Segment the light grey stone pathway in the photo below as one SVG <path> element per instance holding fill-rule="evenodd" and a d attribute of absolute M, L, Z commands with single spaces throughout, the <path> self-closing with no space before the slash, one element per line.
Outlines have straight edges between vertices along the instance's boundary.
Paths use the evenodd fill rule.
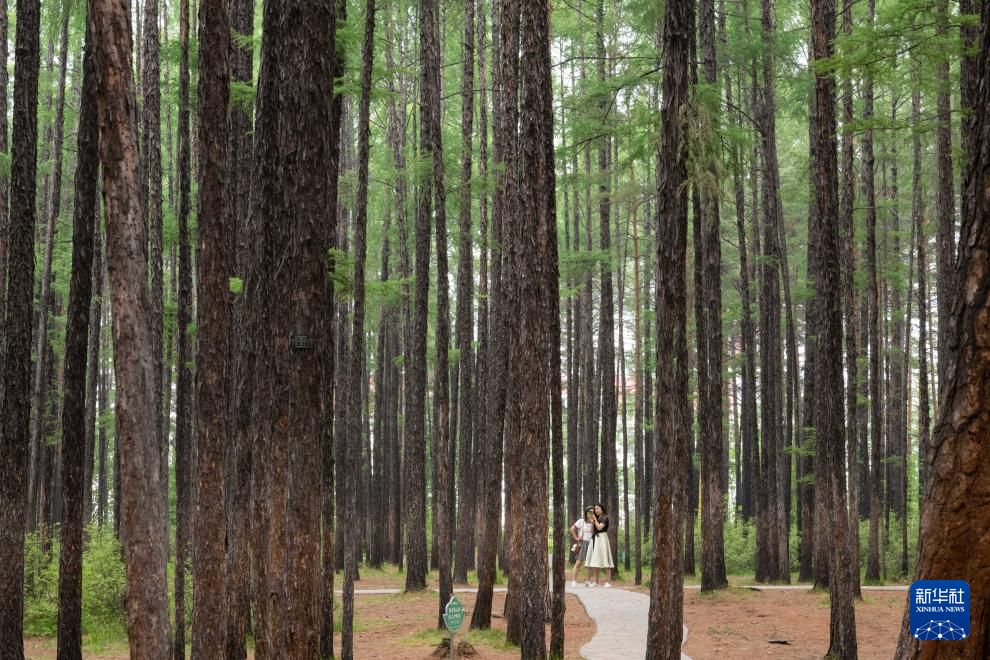
<path fill-rule="evenodd" d="M 649 595 L 618 588 L 590 588 L 582 586 L 571 587 L 569 582 L 566 590 L 581 601 L 590 617 L 596 622 L 597 632 L 591 641 L 582 647 L 580 655 L 587 660 L 640 660 L 645 657 L 647 638 L 647 627 L 649 604 Z M 682 645 L 687 642 L 688 630 L 684 625 Z M 682 653 L 681 660 L 691 660 L 688 656 Z"/>

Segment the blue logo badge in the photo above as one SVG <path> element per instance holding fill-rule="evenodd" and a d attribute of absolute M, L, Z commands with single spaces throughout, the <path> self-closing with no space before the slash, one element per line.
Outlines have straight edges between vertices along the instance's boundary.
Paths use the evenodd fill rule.
<path fill-rule="evenodd" d="M 966 581 L 958 580 L 918 580 L 911 584 L 909 595 L 911 633 L 917 640 L 963 640 L 970 634 L 970 588 Z"/>

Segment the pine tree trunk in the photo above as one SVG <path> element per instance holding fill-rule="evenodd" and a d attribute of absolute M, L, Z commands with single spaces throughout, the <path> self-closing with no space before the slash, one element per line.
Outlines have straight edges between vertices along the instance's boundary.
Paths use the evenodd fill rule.
<path fill-rule="evenodd" d="M 836 126 L 836 82 L 834 73 L 816 69 L 813 112 L 810 120 L 814 171 L 814 202 L 809 235 L 809 276 L 815 288 L 812 330 L 817 339 L 812 345 L 815 374 L 814 401 L 816 455 L 828 454 L 827 461 L 816 461 L 816 476 L 818 481 L 830 480 L 830 489 L 816 488 L 815 499 L 827 495 L 828 523 L 835 537 L 829 557 L 830 617 L 830 638 L 828 657 L 857 658 L 852 576 L 849 570 L 850 554 L 845 483 L 842 342 L 841 284 Z M 827 60 L 834 56 L 836 10 L 834 0 L 812 0 L 812 44 L 814 61 Z M 818 470 L 819 466 L 825 467 L 827 472 Z"/>
<path fill-rule="evenodd" d="M 82 535 L 84 523 L 84 485 L 87 427 L 86 422 L 87 360 L 93 278 L 94 233 L 99 238 L 96 224 L 98 164 L 99 160 L 92 33 L 87 20 L 84 66 L 77 145 L 72 265 L 65 347 L 64 400 L 62 414 L 62 489 L 64 506 L 62 519 L 59 579 L 58 655 L 68 660 L 82 658 Z M 95 371 L 98 365 L 94 361 L 91 368 Z"/>
<path fill-rule="evenodd" d="M 145 0 L 143 21 L 142 64 L 142 94 L 140 144 L 142 205 L 147 224 L 149 251 L 149 272 L 152 315 L 150 320 L 156 372 L 154 387 L 157 394 L 156 406 L 157 438 L 159 449 L 162 484 L 168 484 L 168 437 L 164 430 L 165 412 L 163 408 L 164 390 L 163 336 L 164 308 L 163 239 L 163 204 L 161 150 L 160 50 L 159 25 L 160 15 L 157 0 Z M 167 521 L 168 492 L 167 485 L 162 494 Z M 167 522 L 163 532 L 168 537 Z"/>
<path fill-rule="evenodd" d="M 279 507 L 285 502 L 277 500 L 280 483 L 284 478 L 284 454 L 279 453 L 280 444 L 271 441 L 268 424 L 276 401 L 270 396 L 275 390 L 272 353 L 275 340 L 269 332 L 258 332 L 255 345 L 256 373 L 248 430 L 249 442 L 253 446 L 251 524 L 254 583 L 252 610 L 252 627 L 255 639 L 255 657 L 265 659 L 277 656 L 282 650 L 281 630 L 272 630 L 271 623 L 279 619 L 281 611 L 270 609 L 270 603 L 283 595 L 284 580 L 278 570 L 282 568 L 281 545 L 271 543 L 272 536 L 284 528 L 284 511 Z M 280 43 L 282 4 L 274 0 L 264 4 L 261 55 L 256 100 L 251 187 L 252 191 L 249 227 L 257 242 L 253 249 L 257 255 L 257 266 L 250 271 L 245 284 L 249 331 L 267 326 L 270 320 L 268 307 L 275 250 L 283 245 L 272 240 L 272 234 L 281 239 L 284 233 L 281 226 L 281 193 L 278 172 L 280 154 L 278 129 L 281 106 L 279 101 Z M 332 609 L 321 623 L 332 627 Z M 275 553 L 271 564 L 268 559 L 269 551 Z M 250 363 L 250 352 L 245 362 L 246 371 Z M 326 593 L 326 585 L 321 582 L 321 590 Z"/>
<path fill-rule="evenodd" d="M 787 530 L 783 488 L 784 478 L 782 467 L 783 440 L 779 424 L 782 394 L 782 362 L 780 332 L 780 263 L 782 247 L 779 240 L 780 215 L 781 211 L 779 173 L 776 144 L 775 66 L 772 45 L 776 38 L 776 10 L 774 0 L 761 0 L 762 37 L 764 41 L 761 136 L 764 170 L 763 205 L 763 261 L 760 265 L 760 351 L 762 442 L 760 457 L 762 464 L 764 534 L 758 534 L 758 543 L 764 546 L 767 573 L 763 579 L 788 583 L 787 554 L 780 551 L 786 544 Z"/>
<path fill-rule="evenodd" d="M 361 52 L 360 97 L 358 116 L 358 182 L 353 246 L 354 264 L 353 280 L 354 286 L 353 326 L 350 355 L 351 363 L 349 373 L 351 381 L 345 395 L 347 399 L 345 416 L 342 422 L 346 452 L 341 476 L 346 500 L 340 504 L 353 514 L 357 509 L 362 431 L 361 397 L 363 388 L 365 357 L 365 265 L 367 249 L 368 191 L 368 176 L 370 145 L 370 131 L 369 124 L 375 17 L 376 9 L 374 0 L 368 0 L 365 15 L 365 34 Z M 353 658 L 354 625 L 354 586 L 359 560 L 359 537 L 357 524 L 343 524 L 342 529 L 345 555 L 344 570 L 341 655 L 346 660 Z"/>
<path fill-rule="evenodd" d="M 947 57 L 937 64 L 937 78 L 939 82 L 939 89 L 937 98 L 936 161 L 938 173 L 936 195 L 937 232 L 936 237 L 936 284 L 938 305 L 936 345 L 938 360 L 936 369 L 939 388 L 948 378 L 945 370 L 949 319 L 954 296 L 955 236 L 955 206 L 951 122 L 951 94 L 950 63 Z M 948 20 L 948 0 L 938 0 L 937 30 L 941 36 L 946 32 Z M 969 74 L 965 65 L 960 66 L 961 78 L 966 78 Z M 963 79 L 960 85 L 964 90 L 968 87 Z M 936 409 L 941 398 L 936 394 Z M 969 103 L 963 103 L 963 107 L 969 107 Z"/>
<path fill-rule="evenodd" d="M 13 109 L 13 140 L 11 156 L 11 191 L 7 264 L 10 273 L 6 282 L 10 295 L 6 296 L 4 317 L 7 321 L 4 334 L 3 359 L 4 371 L 2 445 L 0 449 L 0 500 L 5 503 L 0 509 L 0 588 L 6 595 L 0 602 L 0 654 L 13 659 L 23 658 L 23 610 L 24 522 L 26 505 L 27 457 L 29 444 L 30 404 L 31 325 L 34 273 L 34 237 L 36 178 L 38 69 L 40 9 L 36 0 L 18 0 L 16 9 L 17 23 Z"/>
<path fill-rule="evenodd" d="M 439 576 L 438 628 L 443 629 L 443 611 L 452 594 L 452 526 L 454 473 L 450 460 L 453 447 L 450 435 L 450 414 L 449 359 L 450 329 L 445 179 L 442 140 L 442 93 L 441 66 L 443 62 L 442 27 L 432 15 L 438 11 L 440 5 L 433 0 L 424 0 L 421 5 L 421 26 L 422 104 L 421 108 L 423 153 L 431 154 L 432 177 L 423 188 L 430 188 L 433 199 L 436 229 L 437 269 L 437 294 L 435 348 L 436 358 L 433 393 L 434 443 L 433 465 L 435 473 L 433 496 L 436 507 L 436 515 L 433 519 L 433 529 L 436 535 L 435 549 Z"/>
<path fill-rule="evenodd" d="M 615 341 L 615 315 L 611 263 L 603 263 L 600 269 L 599 345 L 601 378 L 601 469 L 598 501 L 604 503 L 613 523 L 609 525 L 608 533 L 613 565 L 618 568 L 618 534 L 619 508 L 618 475 L 616 455 L 617 412 Z M 598 162 L 598 190 L 600 237 L 600 250 L 612 253 L 611 236 L 611 192 L 610 188 L 611 150 L 611 136 L 607 136 L 599 143 Z M 596 40 L 598 64 L 598 78 L 603 84 L 607 76 L 609 56 L 604 46 L 604 0 L 599 0 L 597 6 Z M 602 96 L 598 109 L 607 130 L 606 101 Z"/>
<path fill-rule="evenodd" d="M 515 163 L 518 113 L 517 106 L 519 3 L 515 0 L 507 0 L 497 12 L 499 22 L 496 30 L 493 87 L 493 161 L 495 173 L 495 192 L 493 201 L 491 329 L 485 416 L 484 442 L 487 449 L 483 464 L 484 483 L 480 487 L 483 500 L 480 507 L 480 521 L 498 520 L 501 511 L 503 431 L 506 420 L 507 395 L 505 379 L 509 368 L 508 354 L 511 330 L 515 312 L 514 270 L 508 259 L 503 238 L 506 233 L 506 225 L 516 208 L 515 190 L 516 176 L 510 164 Z M 498 524 L 483 524 L 479 538 L 478 577 L 478 594 L 471 622 L 471 629 L 488 629 L 491 625 L 492 598 L 499 541 Z"/>
<path fill-rule="evenodd" d="M 55 117 L 49 162 L 52 172 L 43 177 L 43 199 L 41 205 L 42 215 L 46 216 L 45 245 L 44 257 L 39 290 L 35 354 L 34 375 L 32 382 L 32 409 L 34 413 L 31 440 L 31 466 L 35 466 L 38 453 L 44 449 L 43 445 L 46 437 L 44 407 L 46 374 L 53 365 L 48 364 L 49 350 L 49 313 L 56 303 L 51 293 L 53 250 L 56 238 L 55 232 L 61 203 L 61 174 L 63 159 L 63 134 L 66 76 L 68 57 L 68 35 L 69 11 L 67 7 L 62 10 L 60 34 L 58 91 L 55 106 Z M 29 476 L 28 499 L 29 504 L 39 499 L 38 469 L 32 468 Z M 32 518 L 29 510 L 29 527 L 43 516 L 39 507 L 37 518 Z"/>
<path fill-rule="evenodd" d="M 474 430 L 472 415 L 473 409 L 472 304 L 473 300 L 472 207 L 473 96 L 474 52 L 474 0 L 465 0 L 465 28 L 462 52 L 462 107 L 461 130 L 462 146 L 460 191 L 456 336 L 458 357 L 455 373 L 459 380 L 459 408 L 457 412 L 459 447 L 457 519 L 457 541 L 454 582 L 466 583 L 473 550 L 474 531 L 473 527 L 475 510 L 472 435 Z"/>
<path fill-rule="evenodd" d="M 315 657 L 319 653 L 321 581 L 321 476 L 323 452 L 330 450 L 327 444 L 329 405 L 324 393 L 330 389 L 329 354 L 333 349 L 333 325 L 326 322 L 332 304 L 325 257 L 331 245 L 336 219 L 330 209 L 336 201 L 325 180 L 335 163 L 332 157 L 331 110 L 335 37 L 329 19 L 333 15 L 332 0 L 286 4 L 280 31 L 281 98 L 283 102 L 279 136 L 282 207 L 285 216 L 292 219 L 285 254 L 294 260 L 292 272 L 277 271 L 271 282 L 271 297 L 283 296 L 286 290 L 294 291 L 292 299 L 272 305 L 274 313 L 284 306 L 289 316 L 275 327 L 288 341 L 277 340 L 277 382 L 287 390 L 287 400 L 276 404 L 276 428 L 284 428 L 292 441 L 287 450 L 287 539 L 285 560 L 286 622 L 283 629 L 273 617 L 271 630 L 285 634 L 285 650 L 289 657 Z"/>
<path fill-rule="evenodd" d="M 928 341 L 927 318 L 928 314 L 927 281 L 928 263 L 926 250 L 928 241 L 926 226 L 924 198 L 922 193 L 921 138 L 920 134 L 912 134 L 913 157 L 912 178 L 912 221 L 915 243 L 912 247 L 917 253 L 918 286 L 917 290 L 919 335 L 918 342 L 918 392 L 918 501 L 922 502 L 924 498 L 930 440 L 931 419 L 928 374 L 929 368 L 927 351 Z M 912 119 L 920 121 L 921 111 L 921 89 L 915 88 L 912 97 Z"/>
<path fill-rule="evenodd" d="M 652 659 L 678 657 L 682 638 L 683 577 L 682 573 L 683 513 L 687 495 L 680 477 L 689 459 L 685 452 L 691 430 L 685 423 L 688 403 L 686 369 L 686 275 L 684 269 L 686 255 L 688 203 L 685 182 L 687 178 L 687 148 L 681 113 L 688 100 L 689 72 L 689 34 L 694 23 L 694 6 L 692 0 L 673 0 L 668 3 L 663 28 L 664 69 L 661 114 L 661 139 L 657 164 L 657 324 L 656 365 L 658 370 L 656 419 L 657 455 L 653 467 L 656 490 L 653 507 L 652 579 L 646 657 Z"/>
<path fill-rule="evenodd" d="M 410 275 L 407 242 L 405 160 L 406 122 L 405 108 L 406 86 L 404 79 L 399 78 L 399 90 L 389 81 L 389 88 L 392 93 L 388 106 L 388 140 L 395 171 L 395 205 L 400 243 L 399 247 L 400 273 L 403 279 L 400 325 L 402 337 L 402 356 L 404 365 L 410 364 L 410 344 L 408 340 L 410 324 L 410 302 L 408 279 Z M 390 534 L 391 543 L 388 554 L 390 561 L 398 566 L 402 566 L 403 502 L 402 448 L 404 435 L 398 427 L 399 397 L 406 398 L 405 379 L 406 370 L 401 377 L 396 369 L 394 385 L 395 435 L 395 441 L 390 459 L 390 471 L 393 477 L 389 516 Z M 386 64 L 392 70 L 395 66 L 392 51 L 392 37 L 386 40 Z M 393 99 L 399 97 L 399 104 Z M 392 340 L 398 341 L 398 335 Z"/>
<path fill-rule="evenodd" d="M 883 422 L 882 417 L 882 401 L 880 397 L 880 345 L 879 311 L 880 303 L 877 269 L 875 168 L 872 127 L 868 124 L 864 134 L 862 148 L 864 201 L 866 208 L 866 256 L 868 276 L 869 364 L 870 436 L 871 443 L 870 508 L 870 528 L 868 554 L 865 579 L 869 581 L 880 580 L 879 535 L 882 489 L 881 447 Z M 872 77 L 868 74 L 864 86 L 864 122 L 872 122 L 874 101 Z M 874 12 L 874 0 L 868 0 L 868 20 L 872 24 Z"/>
<path fill-rule="evenodd" d="M 705 336 L 699 339 L 705 344 L 704 358 L 707 362 L 699 372 L 705 379 L 699 382 L 700 398 L 699 413 L 702 495 L 702 548 L 701 552 L 702 590 L 708 591 L 727 587 L 724 552 L 724 509 L 722 475 L 723 468 L 722 343 L 721 244 L 718 191 L 703 190 L 701 195 L 702 211 L 700 240 L 702 244 L 702 280 L 696 284 L 696 294 L 702 301 L 700 308 L 704 317 Z M 700 5 L 699 23 L 703 75 L 706 84 L 717 89 L 714 0 L 703 0 Z M 718 152 L 704 155 L 711 161 L 706 164 L 713 181 L 717 181 L 716 167 Z M 710 119 L 713 131 L 718 131 L 719 119 L 716 110 L 707 109 L 714 115 Z"/>
<path fill-rule="evenodd" d="M 858 600 L 862 597 L 860 586 L 859 498 L 860 494 L 858 486 L 860 461 L 867 458 L 858 456 L 859 409 L 857 394 L 859 385 L 858 364 L 861 339 L 859 335 L 859 307 L 854 282 L 855 264 L 854 185 L 853 96 L 851 75 L 846 74 L 842 81 L 843 122 L 840 203 L 840 239 L 842 262 L 846 361 L 847 365 L 846 382 L 846 432 L 847 466 L 850 521 L 851 580 L 854 595 Z M 843 36 L 850 35 L 852 27 L 852 0 L 843 0 L 842 19 Z"/>
<path fill-rule="evenodd" d="M 10 216 L 8 207 L 9 195 L 9 174 L 5 171 L 0 173 L 0 310 L 6 310 L 7 284 L 7 274 L 10 249 Z M 9 75 L 7 67 L 0 67 L 0 153 L 10 157 L 8 127 L 8 89 Z M 0 7 L 0 61 L 9 62 L 8 32 L 9 23 L 7 2 L 1 2 Z M 4 350 L 7 327 L 5 314 L 0 313 L 0 369 L 4 364 Z M 0 383 L 0 397 L 3 396 L 4 385 Z"/>
<path fill-rule="evenodd" d="M 225 606 L 226 610 L 225 653 L 226 660 L 245 660 L 249 622 L 251 494 L 251 479 L 254 456 L 249 434 L 259 328 L 252 310 L 248 308 L 248 298 L 242 289 L 231 295 L 228 366 L 228 412 L 231 438 L 225 457 L 228 547 L 225 562 Z M 241 104 L 231 103 L 229 145 L 229 187 L 233 208 L 228 229 L 230 253 L 228 259 L 231 276 L 239 279 L 243 284 L 253 266 L 258 263 L 258 225 L 252 222 L 249 208 L 252 160 L 252 120 Z M 231 79 L 238 84 L 250 84 L 252 79 L 253 50 L 235 40 L 231 46 Z M 238 0 L 231 3 L 231 28 L 234 33 L 248 37 L 253 36 L 254 0 Z M 170 389 L 166 387 L 166 401 Z"/>
<path fill-rule="evenodd" d="M 119 456 L 121 503 L 120 521 L 127 572 L 128 637 L 131 656 L 143 658 L 169 658 L 170 648 L 163 504 L 159 454 L 155 383 L 155 361 L 152 347 L 151 306 L 146 277 L 145 221 L 139 203 L 140 176 L 135 134 L 134 85 L 129 60 L 131 45 L 126 8 L 114 3 L 96 0 L 90 3 L 98 74 L 97 96 L 103 188 L 107 225 L 107 255 L 111 282 L 117 394 L 116 452 Z"/>
<path fill-rule="evenodd" d="M 175 565 L 175 630 L 173 650 L 175 660 L 184 660 L 186 632 L 185 611 L 185 579 L 190 553 L 190 535 L 193 512 L 192 476 L 193 462 L 192 417 L 193 380 L 191 366 L 193 351 L 189 330 L 192 319 L 193 278 L 189 226 L 191 175 L 189 104 L 189 0 L 180 0 L 179 23 L 180 53 L 178 130 L 178 154 L 177 161 L 179 192 L 178 223 L 178 285 L 177 316 L 175 474 L 176 494 Z"/>
<path fill-rule="evenodd" d="M 229 123 L 230 23 L 227 2 L 211 0 L 200 5 L 200 56 L 198 144 L 200 185 L 199 192 L 197 263 L 196 447 L 194 501 L 196 513 L 193 526 L 194 608 L 192 650 L 194 656 L 219 657 L 224 653 L 227 610 L 224 606 L 226 533 L 225 496 L 227 487 L 224 467 L 228 428 L 228 367 L 225 337 L 229 320 L 228 281 L 231 271 L 229 236 L 232 220 L 229 180 Z"/>

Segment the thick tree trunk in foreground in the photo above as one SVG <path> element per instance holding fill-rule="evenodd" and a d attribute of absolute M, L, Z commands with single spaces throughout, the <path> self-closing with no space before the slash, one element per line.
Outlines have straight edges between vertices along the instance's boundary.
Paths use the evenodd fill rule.
<path fill-rule="evenodd" d="M 15 659 L 23 657 L 23 595 L 24 529 L 30 414 L 29 400 L 31 351 L 30 347 L 34 272 L 34 241 L 36 174 L 40 9 L 38 0 L 17 0 L 17 18 L 11 180 L 11 211 L 9 219 L 8 288 L 4 316 L 7 320 L 3 349 L 4 384 L 0 393 L 3 423 L 0 427 L 0 504 L 0 589 L 6 596 L 0 600 L 0 655 Z"/>
<path fill-rule="evenodd" d="M 518 540 L 521 560 L 511 568 L 520 574 L 521 657 L 537 659 L 546 657 L 545 633 L 547 578 L 546 545 L 548 522 L 548 467 L 551 422 L 551 365 L 559 366 L 559 318 L 549 319 L 550 314 L 557 314 L 558 303 L 550 297 L 556 295 L 556 222 L 550 42 L 550 6 L 541 0 L 524 0 L 521 4 L 520 34 L 521 60 L 527 64 L 521 71 L 520 162 L 519 206 L 530 211 L 514 218 L 518 228 L 516 249 L 519 289 L 519 338 L 511 370 L 513 385 L 519 393 L 519 445 L 522 465 L 519 505 L 526 511 Z M 556 572 L 558 588 L 562 587 L 562 565 Z M 558 353 L 558 359 L 551 360 L 550 351 Z M 555 522 L 560 523 L 558 506 Z"/>
<path fill-rule="evenodd" d="M 331 168 L 331 110 L 335 41 L 330 18 L 335 14 L 331 0 L 311 0 L 286 4 L 280 32 L 281 46 L 282 117 L 279 144 L 282 153 L 281 190 L 285 217 L 292 221 L 287 256 L 294 262 L 292 272 L 274 279 L 270 292 L 273 297 L 293 292 L 288 302 L 287 337 L 278 340 L 275 358 L 283 360 L 278 369 L 279 386 L 287 389 L 288 401 L 277 406 L 276 429 L 284 423 L 289 437 L 287 483 L 286 625 L 282 631 L 273 622 L 272 631 L 285 634 L 286 652 L 289 657 L 312 658 L 319 654 L 320 628 L 321 477 L 322 451 L 330 451 L 326 443 L 330 409 L 323 390 L 330 387 L 327 352 L 333 348 L 333 325 L 327 322 L 332 297 L 327 271 L 327 254 L 335 228 L 334 202 L 325 180 Z"/>
<path fill-rule="evenodd" d="M 686 141 L 683 131 L 682 109 L 688 101 L 688 34 L 693 28 L 693 0 L 672 0 L 668 3 L 663 28 L 665 56 L 661 113 L 662 135 L 657 164 L 658 188 L 657 219 L 657 290 L 656 305 L 658 330 L 656 360 L 658 374 L 655 425 L 658 444 L 653 470 L 656 487 L 653 508 L 653 567 L 646 657 L 651 660 L 679 658 L 682 634 L 683 577 L 682 573 L 683 509 L 686 495 L 681 475 L 687 460 L 685 450 L 690 429 L 684 425 L 688 403 L 686 378 L 679 371 L 686 370 L 686 296 L 685 267 L 687 234 Z"/>
<path fill-rule="evenodd" d="M 81 659 L 82 568 L 83 492 L 86 428 L 86 376 L 90 307 L 93 279 L 94 232 L 99 237 L 94 219 L 97 206 L 97 182 L 99 161 L 92 31 L 87 20 L 84 66 L 77 145 L 72 268 L 66 331 L 64 397 L 62 416 L 63 490 L 63 509 L 59 579 L 58 655 L 65 660 Z M 94 362 L 90 368 L 95 371 L 99 366 Z"/>
<path fill-rule="evenodd" d="M 134 119 L 134 83 L 129 62 L 131 43 L 126 8 L 108 0 L 91 0 L 90 9 L 97 55 L 98 84 L 97 93 L 102 174 L 107 224 L 107 254 L 111 286 L 115 354 L 117 426 L 116 441 L 121 477 L 121 527 L 127 571 L 128 639 L 132 658 L 169 658 L 170 652 L 163 497 L 159 464 L 154 355 L 152 350 L 151 307 L 146 280 L 146 252 L 144 220 L 139 203 L 140 185 Z"/>
<path fill-rule="evenodd" d="M 198 138 L 200 187 L 199 192 L 197 267 L 196 445 L 194 494 L 193 567 L 194 578 L 193 657 L 219 657 L 223 654 L 226 610 L 223 595 L 225 591 L 224 573 L 226 548 L 225 483 L 224 465 L 228 434 L 228 409 L 226 332 L 229 320 L 227 296 L 230 272 L 228 236 L 232 219 L 228 172 L 229 150 L 229 121 L 230 24 L 227 3 L 222 0 L 207 0 L 200 6 L 200 61 Z"/>
<path fill-rule="evenodd" d="M 915 580 L 951 577 L 968 581 L 973 597 L 970 604 L 971 629 L 966 640 L 949 642 L 919 642 L 911 636 L 909 607 L 905 609 L 895 658 L 984 658 L 990 653 L 990 601 L 985 597 L 990 589 L 990 518 L 983 514 L 990 503 L 990 445 L 987 441 L 987 429 L 990 424 L 990 405 L 983 393 L 990 378 L 990 355 L 985 348 L 990 340 L 986 320 L 990 311 L 990 269 L 987 262 L 990 251 L 990 25 L 990 5 L 983 3 L 977 91 L 971 125 L 974 143 L 980 148 L 969 154 L 962 188 L 974 201 L 962 219 L 959 258 L 959 293 L 951 310 L 946 341 L 945 380 L 940 380 L 942 396 L 929 454 L 929 475 L 924 494 Z"/>
<path fill-rule="evenodd" d="M 257 265 L 248 274 L 245 284 L 250 329 L 268 327 L 272 263 L 281 257 L 282 244 L 271 240 L 272 235 L 282 237 L 280 183 L 278 175 L 279 149 L 278 125 L 280 104 L 278 96 L 281 2 L 272 0 L 264 4 L 261 54 L 256 101 L 249 225 L 256 241 Z M 281 592 L 282 576 L 269 567 L 268 560 L 272 527 L 279 527 L 283 512 L 277 508 L 268 487 L 284 474 L 284 466 L 271 461 L 276 443 L 271 442 L 270 423 L 275 401 L 271 394 L 274 390 L 273 360 L 271 354 L 277 340 L 269 333 L 259 331 L 257 335 L 254 391 L 247 431 L 253 448 L 252 481 L 251 559 L 253 567 L 252 627 L 255 639 L 255 657 L 261 660 L 276 657 L 282 651 L 281 636 L 272 634 L 269 624 L 274 617 L 268 607 Z M 270 514 L 278 510 L 278 518 Z"/>
<path fill-rule="evenodd" d="M 811 119 L 811 137 L 815 163 L 813 178 L 815 195 L 809 239 L 809 275 L 814 283 L 816 302 L 813 314 L 815 386 L 814 391 L 815 407 L 814 418 L 817 455 L 828 454 L 828 460 L 816 461 L 816 468 L 826 465 L 826 470 L 815 470 L 818 481 L 830 480 L 830 489 L 816 488 L 815 499 L 827 497 L 828 521 L 834 539 L 829 557 L 830 617 L 830 639 L 828 657 L 853 659 L 857 657 L 855 618 L 851 572 L 847 569 L 850 561 L 849 532 L 845 492 L 844 414 L 842 361 L 841 280 L 840 273 L 836 115 L 836 84 L 834 73 L 816 71 L 814 103 Z M 834 55 L 835 27 L 835 0 L 812 0 L 812 43 L 814 61 L 827 60 Z"/>

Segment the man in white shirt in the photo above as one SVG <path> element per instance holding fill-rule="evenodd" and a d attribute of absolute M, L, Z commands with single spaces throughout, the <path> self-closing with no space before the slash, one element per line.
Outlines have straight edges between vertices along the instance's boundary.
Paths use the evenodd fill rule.
<path fill-rule="evenodd" d="M 593 508 L 588 507 L 585 512 L 585 517 L 574 522 L 569 531 L 575 542 L 571 549 L 575 554 L 575 563 L 572 575 L 571 587 L 577 587 L 576 579 L 581 566 L 585 562 L 594 531 L 592 523 L 588 521 L 588 516 L 593 512 Z M 592 586 L 591 582 L 587 580 L 585 586 Z"/>

